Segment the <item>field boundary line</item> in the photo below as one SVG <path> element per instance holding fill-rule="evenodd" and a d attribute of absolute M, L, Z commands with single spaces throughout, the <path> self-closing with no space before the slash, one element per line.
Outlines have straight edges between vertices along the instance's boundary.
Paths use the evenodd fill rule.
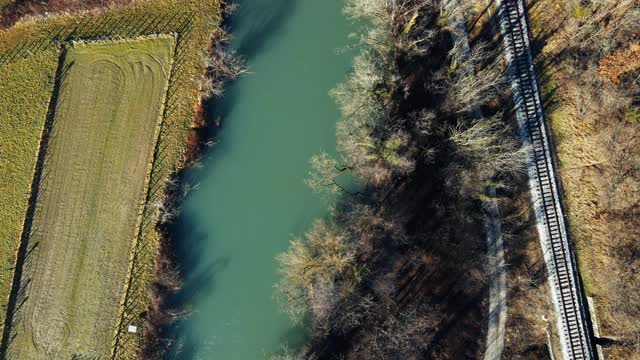
<path fill-rule="evenodd" d="M 138 245 L 142 236 L 141 230 L 145 221 L 145 215 L 148 204 L 150 200 L 149 193 L 151 181 L 155 164 L 156 154 L 160 141 L 160 135 L 165 121 L 166 105 L 169 94 L 170 84 L 174 66 L 174 58 L 177 47 L 177 39 L 174 35 L 174 46 L 172 50 L 174 54 L 171 58 L 171 73 L 167 79 L 167 84 L 162 101 L 162 112 L 158 118 L 154 132 L 154 142 L 153 146 L 154 150 L 148 161 L 144 187 L 144 198 L 140 201 L 138 217 L 135 229 L 135 234 L 130 247 L 130 254 L 129 267 L 127 271 L 127 275 L 123 285 L 124 289 L 119 306 L 119 310 L 117 322 L 115 329 L 114 342 L 112 346 L 112 358 L 116 358 L 120 335 L 122 334 L 122 328 L 127 325 L 124 321 L 129 293 L 134 276 L 133 275 Z"/>
<path fill-rule="evenodd" d="M 124 286 L 120 308 L 114 334 L 111 359 L 118 359 L 120 349 L 122 341 L 121 337 L 126 334 L 128 310 L 131 299 L 131 293 L 138 279 L 134 274 L 137 268 L 144 245 L 142 239 L 147 236 L 147 231 L 154 232 L 156 228 L 159 209 L 154 209 L 152 203 L 158 189 L 152 190 L 155 186 L 154 182 L 161 181 L 164 176 L 162 174 L 156 175 L 158 171 L 162 172 L 161 167 L 158 163 L 163 161 L 162 155 L 163 134 L 166 127 L 171 126 L 170 119 L 176 105 L 172 104 L 178 98 L 176 87 L 183 86 L 177 82 L 178 72 L 181 68 L 182 62 L 180 58 L 181 46 L 184 36 L 183 32 L 187 27 L 186 25 L 192 21 L 193 13 L 184 13 L 179 26 L 180 30 L 173 33 L 175 39 L 171 67 L 164 98 L 162 112 L 158 123 L 156 140 L 154 146 L 154 151 L 149 162 L 149 171 L 145 183 L 145 196 L 141 208 L 140 221 L 136 230 L 136 234 L 132 243 L 130 258 L 130 264 Z M 144 330 L 141 326 L 139 335 L 142 340 Z M 154 226 L 150 229 L 146 229 L 150 225 Z"/>

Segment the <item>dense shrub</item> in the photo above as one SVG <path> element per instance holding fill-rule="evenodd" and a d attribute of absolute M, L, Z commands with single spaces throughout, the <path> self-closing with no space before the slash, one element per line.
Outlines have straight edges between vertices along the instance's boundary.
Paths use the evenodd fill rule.
<path fill-rule="evenodd" d="M 285 307 L 297 319 L 310 313 L 313 325 L 309 346 L 297 358 L 322 359 L 340 356 L 346 359 L 421 359 L 442 354 L 453 356 L 471 350 L 456 346 L 449 334 L 438 333 L 444 322 L 453 321 L 451 328 L 463 326 L 464 321 L 454 321 L 463 311 L 460 303 L 482 304 L 484 277 L 481 196 L 486 181 L 497 177 L 506 182 L 524 169 L 523 154 L 515 134 L 502 117 L 486 104 L 499 102 L 506 90 L 504 66 L 493 59 L 488 45 L 478 43 L 464 50 L 453 34 L 452 18 L 464 23 L 468 8 L 442 7 L 432 0 L 347 0 L 344 14 L 364 25 L 354 38 L 363 51 L 355 57 L 352 74 L 331 92 L 342 113 L 337 128 L 338 158 L 332 158 L 324 152 L 312 158 L 309 185 L 317 190 L 339 196 L 337 205 L 329 219 L 317 221 L 304 238 L 292 241 L 289 251 L 279 256 L 282 278 L 277 287 Z M 487 118 L 474 116 L 482 105 L 487 111 Z M 458 289 L 457 300 L 452 300 L 450 289 Z M 433 279 L 440 278 L 451 286 L 443 287 Z"/>

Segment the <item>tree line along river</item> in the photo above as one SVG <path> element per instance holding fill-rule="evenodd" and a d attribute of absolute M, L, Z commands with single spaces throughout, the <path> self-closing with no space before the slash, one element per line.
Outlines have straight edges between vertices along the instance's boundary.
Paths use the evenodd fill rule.
<path fill-rule="evenodd" d="M 266 359 L 286 344 L 293 349 L 304 341 L 304 326 L 293 324 L 281 310 L 274 296 L 274 285 L 278 279 L 276 255 L 286 250 L 290 238 L 302 235 L 314 219 L 327 214 L 329 204 L 324 202 L 305 185 L 310 156 L 322 150 L 333 152 L 335 148 L 335 126 L 339 111 L 328 93 L 331 88 L 344 79 L 350 68 L 352 52 L 343 51 L 349 42 L 350 25 L 341 12 L 344 2 L 340 0 L 243 0 L 230 20 L 231 31 L 235 37 L 231 46 L 247 59 L 251 73 L 229 85 L 223 98 L 216 102 L 209 111 L 212 118 L 221 117 L 223 122 L 216 134 L 217 145 L 204 153 L 203 168 L 188 171 L 185 182 L 198 185 L 186 198 L 174 232 L 180 268 L 185 277 L 185 285 L 175 301 L 192 306 L 192 315 L 173 329 L 179 341 L 174 359 L 210 359 L 233 360 Z"/>

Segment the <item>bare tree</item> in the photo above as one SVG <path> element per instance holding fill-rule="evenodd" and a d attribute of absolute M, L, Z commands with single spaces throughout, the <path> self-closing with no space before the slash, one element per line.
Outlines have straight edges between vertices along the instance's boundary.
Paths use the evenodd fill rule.
<path fill-rule="evenodd" d="M 368 346 L 363 346 L 358 349 L 358 358 L 383 360 L 390 359 L 395 359 L 418 360 L 422 358 L 422 352 L 428 348 L 429 344 L 429 340 L 435 333 L 438 322 L 437 312 L 422 308 L 413 308 L 396 314 L 390 315 L 365 331 L 365 338 L 364 342 Z"/>
<path fill-rule="evenodd" d="M 490 178 L 499 172 L 515 175 L 522 173 L 526 168 L 525 158 L 526 154 L 526 149 L 518 144 L 517 139 L 503 121 L 501 115 L 492 117 L 462 122 L 452 129 L 450 139 L 455 145 L 457 152 L 470 160 L 470 162 L 477 165 L 474 172 L 479 178 Z"/>
<path fill-rule="evenodd" d="M 640 199 L 640 195 L 633 198 L 621 199 L 621 195 L 629 197 L 622 194 L 637 193 L 631 189 L 637 185 L 640 174 L 640 129 L 636 126 L 629 126 L 623 122 L 618 122 L 603 133 L 605 140 L 605 147 L 609 154 L 610 163 L 607 169 L 607 176 L 606 180 L 607 192 L 607 208 L 615 208 L 617 204 L 632 203 Z"/>
<path fill-rule="evenodd" d="M 409 137 L 406 133 L 399 130 L 382 140 L 376 133 L 376 128 L 380 126 L 384 117 L 384 104 L 389 95 L 385 87 L 385 69 L 371 53 L 363 53 L 355 59 L 353 72 L 347 80 L 336 87 L 332 93 L 342 112 L 342 117 L 337 126 L 338 149 L 344 155 L 345 159 L 350 165 L 348 169 L 354 172 L 364 183 L 381 184 L 388 180 L 393 174 L 398 173 L 406 174 L 413 170 L 414 164 L 412 157 L 414 150 Z"/>
<path fill-rule="evenodd" d="M 298 239 L 292 240 L 287 252 L 278 256 L 282 278 L 277 287 L 279 294 L 284 298 L 287 311 L 293 319 L 300 320 L 303 314 L 313 306 L 317 315 L 323 315 L 322 309 L 329 309 L 333 306 L 327 306 L 320 300 L 331 301 L 331 297 L 323 296 L 322 289 L 332 289 L 332 283 L 336 274 L 341 273 L 354 262 L 354 250 L 348 242 L 348 237 L 344 230 L 333 223 L 318 220 L 305 235 L 304 240 Z"/>
<path fill-rule="evenodd" d="M 466 52 L 461 46 L 461 42 L 457 42 L 451 52 L 451 64 L 447 93 L 447 105 L 459 113 L 469 113 L 476 107 L 487 103 L 504 93 L 507 83 L 505 75 L 505 68 L 500 64 L 499 56 L 493 61 L 489 60 L 495 56 L 489 52 L 486 44 L 479 43 Z"/>
<path fill-rule="evenodd" d="M 227 44 L 231 39 L 231 35 L 222 29 L 220 29 L 214 33 L 212 40 L 212 45 L 207 54 L 203 54 L 203 61 L 205 65 L 205 76 L 201 85 L 201 96 L 204 98 L 218 97 L 222 96 L 224 84 L 229 81 L 233 80 L 247 73 L 248 69 L 243 58 L 237 55 L 235 51 L 228 48 Z"/>
<path fill-rule="evenodd" d="M 575 44 L 584 48 L 590 47 L 604 53 L 608 53 L 615 49 L 621 40 L 637 38 L 637 34 L 640 33 L 640 7 L 637 0 L 618 0 L 614 1 L 606 0 L 592 0 L 585 3 L 577 1 L 570 1 L 566 2 L 566 6 L 570 7 L 569 13 L 573 14 L 573 18 L 568 25 L 570 27 L 569 31 L 579 39 Z"/>
<path fill-rule="evenodd" d="M 317 357 L 313 355 L 307 355 L 305 350 L 294 352 L 290 351 L 285 345 L 280 353 L 275 355 L 271 356 L 269 360 L 317 360 Z"/>
<path fill-rule="evenodd" d="M 428 12 L 434 8 L 433 0 L 348 0 L 344 12 L 349 18 L 369 21 L 372 25 L 365 29 L 364 33 L 360 35 L 361 43 L 376 51 L 387 63 L 393 53 L 402 52 L 409 56 L 419 56 L 427 53 L 436 32 L 427 26 L 428 21 L 421 21 Z"/>
<path fill-rule="evenodd" d="M 351 166 L 341 164 L 336 160 L 331 157 L 325 152 L 321 152 L 321 153 L 312 157 L 310 161 L 311 169 L 309 173 L 309 177 L 305 181 L 309 187 L 315 191 L 322 192 L 332 195 L 339 193 L 345 193 L 351 195 L 357 195 L 361 193 L 357 192 L 353 192 L 349 190 L 338 181 L 338 178 L 345 173 L 349 173 L 353 171 L 353 167 Z"/>
<path fill-rule="evenodd" d="M 445 27 L 457 36 L 462 36 L 461 31 L 466 31 L 467 22 L 473 12 L 473 2 L 458 0 L 443 0 L 440 4 L 440 18 L 442 19 L 441 23 L 449 24 Z"/>

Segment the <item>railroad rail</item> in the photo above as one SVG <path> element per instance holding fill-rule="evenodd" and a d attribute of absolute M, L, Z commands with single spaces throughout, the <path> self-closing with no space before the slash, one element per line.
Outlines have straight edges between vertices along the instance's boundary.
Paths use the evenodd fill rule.
<path fill-rule="evenodd" d="M 562 352 L 565 359 L 595 359 L 589 323 L 589 313 L 585 306 L 575 259 L 569 239 L 557 180 L 555 174 L 551 146 L 543 115 L 542 105 L 531 54 L 527 21 L 523 0 L 498 0 L 498 15 L 512 87 L 513 98 L 522 141 L 528 148 L 528 162 L 529 182 L 539 235 L 544 254 L 556 316 Z"/>

